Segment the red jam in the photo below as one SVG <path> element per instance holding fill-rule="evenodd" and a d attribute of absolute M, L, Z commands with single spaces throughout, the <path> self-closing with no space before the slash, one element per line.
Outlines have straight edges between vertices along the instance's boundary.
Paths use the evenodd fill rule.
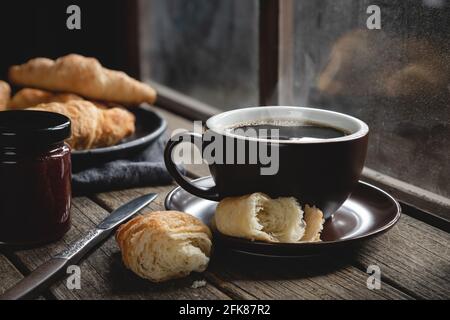
<path fill-rule="evenodd" d="M 11 245 L 35 245 L 57 240 L 70 229 L 71 175 L 70 147 L 63 141 L 70 136 L 70 120 L 61 114 L 37 111 L 5 111 L 0 113 L 0 243 Z"/>

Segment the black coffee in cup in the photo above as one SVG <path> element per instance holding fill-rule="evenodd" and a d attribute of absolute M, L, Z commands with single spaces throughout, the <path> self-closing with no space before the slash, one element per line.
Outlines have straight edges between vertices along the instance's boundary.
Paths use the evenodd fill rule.
<path fill-rule="evenodd" d="M 262 192 L 273 198 L 280 197 L 294 197 L 302 204 L 314 205 L 322 210 L 325 218 L 329 218 L 344 202 L 358 183 L 364 164 L 367 149 L 369 129 L 367 125 L 360 120 L 345 114 L 314 108 L 283 106 L 266 106 L 231 110 L 215 115 L 206 121 L 205 131 L 201 132 L 185 132 L 172 136 L 165 149 L 165 163 L 168 170 L 180 186 L 192 194 L 208 200 L 219 201 L 227 197 L 240 196 L 256 192 Z M 174 147 L 183 142 L 192 142 L 201 148 L 203 158 L 207 162 L 215 184 L 208 188 L 200 188 L 185 178 L 173 159 Z M 278 132 L 276 136 L 272 135 L 275 128 Z"/>
<path fill-rule="evenodd" d="M 248 137 L 254 137 L 262 139 L 293 140 L 305 138 L 322 139 L 331 139 L 345 136 L 350 134 L 349 132 L 325 124 L 310 122 L 302 122 L 287 120 L 261 120 L 256 122 L 239 123 L 228 128 L 225 131 L 230 134 Z"/>

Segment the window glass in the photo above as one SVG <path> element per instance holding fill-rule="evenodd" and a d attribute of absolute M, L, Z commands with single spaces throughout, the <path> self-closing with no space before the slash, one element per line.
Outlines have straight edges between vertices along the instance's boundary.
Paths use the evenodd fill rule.
<path fill-rule="evenodd" d="M 450 85 L 450 2 L 442 0 L 414 1 L 317 0 L 295 1 L 294 100 L 297 105 L 320 107 L 351 114 L 367 122 L 371 130 L 367 166 L 380 172 L 450 198 Z M 381 29 L 368 30 L 366 23 L 368 18 L 367 7 L 374 4 L 381 8 Z"/>
<path fill-rule="evenodd" d="M 153 0 L 143 2 L 144 19 L 142 23 L 143 51 L 144 68 L 144 75 L 148 75 L 153 80 L 221 109 L 226 109 L 257 104 L 258 91 L 257 70 L 258 63 L 257 52 L 258 9 L 256 0 L 248 1 L 233 0 L 221 1 L 199 0 L 188 1 L 182 0 Z"/>

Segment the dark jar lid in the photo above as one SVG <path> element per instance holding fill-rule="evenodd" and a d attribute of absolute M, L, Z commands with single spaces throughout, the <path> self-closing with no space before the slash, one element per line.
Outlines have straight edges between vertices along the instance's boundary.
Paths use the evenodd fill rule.
<path fill-rule="evenodd" d="M 19 110 L 12 110 L 10 111 L 4 111 L 0 112 L 0 146 L 31 145 L 52 145 L 63 141 L 71 136 L 71 122 L 69 118 L 61 114 L 43 111 Z"/>

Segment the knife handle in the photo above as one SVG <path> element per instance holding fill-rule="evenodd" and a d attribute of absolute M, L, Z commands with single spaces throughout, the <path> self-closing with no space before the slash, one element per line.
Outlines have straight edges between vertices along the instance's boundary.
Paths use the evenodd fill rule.
<path fill-rule="evenodd" d="M 0 296 L 0 300 L 11 300 L 28 299 L 33 298 L 43 289 L 47 287 L 51 283 L 59 276 L 61 272 L 68 262 L 68 260 L 63 258 L 53 258 L 48 261 L 37 268 L 29 275 L 23 279 L 21 281 L 1 295 Z"/>

